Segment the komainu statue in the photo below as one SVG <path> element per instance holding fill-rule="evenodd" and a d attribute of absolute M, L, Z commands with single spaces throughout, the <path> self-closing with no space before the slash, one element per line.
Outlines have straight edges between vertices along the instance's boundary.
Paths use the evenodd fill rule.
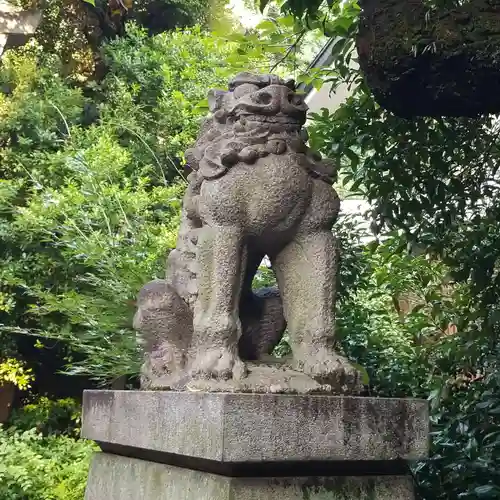
<path fill-rule="evenodd" d="M 340 201 L 332 186 L 336 168 L 309 150 L 302 127 L 305 122 L 307 107 L 302 96 L 296 92 L 295 84 L 272 75 L 241 73 L 229 82 L 229 91 L 212 90 L 209 94 L 211 117 L 205 121 L 197 141 L 185 154 L 190 170 L 176 249 L 168 255 L 166 279 L 150 282 L 140 291 L 134 323 L 145 350 L 145 359 L 141 374 L 142 388 L 149 389 L 303 393 L 354 393 L 361 389 L 360 375 L 352 365 L 334 350 L 335 322 L 334 309 L 338 252 L 331 228 L 339 213 Z M 252 281 L 264 256 L 269 257 L 277 278 L 278 288 L 252 291 Z M 269 357 L 286 328 L 293 356 L 279 363 Z"/>

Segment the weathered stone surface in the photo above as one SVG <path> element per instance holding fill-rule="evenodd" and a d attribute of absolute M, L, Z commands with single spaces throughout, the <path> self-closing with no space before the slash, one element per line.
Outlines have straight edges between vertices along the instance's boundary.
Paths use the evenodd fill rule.
<path fill-rule="evenodd" d="M 334 351 L 336 282 L 338 251 L 332 227 L 338 216 L 340 201 L 332 185 L 336 168 L 308 149 L 301 129 L 306 119 L 307 106 L 292 81 L 284 81 L 277 76 L 240 73 L 230 81 L 228 91 L 210 91 L 208 99 L 212 117 L 207 120 L 194 147 L 185 153 L 192 172 L 189 176 L 176 248 L 168 257 L 166 279 L 148 283 L 139 295 L 134 325 L 141 333 L 145 347 L 145 361 L 142 371 L 142 388 L 239 392 L 268 392 L 271 384 L 282 393 L 322 392 L 355 394 L 362 390 L 361 376 L 345 357 Z M 261 356 L 271 353 L 283 334 L 287 325 L 293 356 L 290 367 L 276 372 L 264 384 L 258 369 L 249 370 L 246 361 L 260 361 Z M 252 280 L 264 255 L 269 257 L 277 276 L 279 293 L 257 294 L 252 291 Z"/>
<path fill-rule="evenodd" d="M 136 391 L 84 391 L 82 436 L 99 442 L 104 450 L 176 465 L 182 465 L 229 475 L 250 475 L 253 465 L 259 476 L 258 464 L 264 464 L 265 468 L 272 467 L 272 463 L 281 464 L 301 463 L 300 467 L 304 471 L 304 464 L 326 462 L 332 465 L 330 474 L 335 475 L 350 462 L 367 472 L 387 473 L 401 461 L 427 457 L 428 445 L 428 406 L 426 401 L 405 399 L 366 398 L 334 396 L 296 396 L 274 395 Z"/>
<path fill-rule="evenodd" d="M 84 500 L 251 500 L 413 500 L 412 478 L 401 476 L 369 477 L 311 477 L 277 478 L 232 478 L 125 457 L 98 452 L 94 457 Z"/>

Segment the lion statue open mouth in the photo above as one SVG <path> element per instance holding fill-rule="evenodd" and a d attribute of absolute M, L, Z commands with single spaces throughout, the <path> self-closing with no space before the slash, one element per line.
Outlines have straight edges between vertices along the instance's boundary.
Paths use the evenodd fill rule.
<path fill-rule="evenodd" d="M 340 201 L 332 186 L 335 175 L 335 167 L 309 150 L 302 127 L 306 120 L 307 106 L 292 81 L 284 81 L 276 76 L 241 73 L 230 81 L 228 91 L 212 90 L 209 94 L 209 106 L 212 116 L 206 121 L 194 146 L 185 153 L 191 172 L 184 200 L 177 245 L 168 258 L 166 279 L 149 283 L 140 292 L 134 324 L 146 349 L 141 381 L 144 388 L 157 388 L 262 392 L 357 392 L 361 389 L 360 376 L 347 360 L 334 351 L 335 322 L 334 309 L 338 251 L 331 229 L 338 216 Z M 252 290 L 252 279 L 265 255 L 270 258 L 278 283 L 278 289 Z M 266 359 L 280 340 L 286 327 L 289 334 L 293 357 L 281 364 Z"/>

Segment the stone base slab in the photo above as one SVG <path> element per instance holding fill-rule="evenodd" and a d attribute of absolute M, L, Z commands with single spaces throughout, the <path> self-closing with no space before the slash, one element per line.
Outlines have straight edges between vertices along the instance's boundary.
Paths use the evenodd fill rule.
<path fill-rule="evenodd" d="M 97 453 L 93 459 L 84 500 L 270 500 L 413 500 L 414 496 L 411 478 L 407 476 L 359 477 L 302 477 L 232 478 L 131 458 L 103 453 Z"/>
<path fill-rule="evenodd" d="M 328 469 L 327 475 L 348 475 L 401 474 L 406 461 L 426 458 L 428 451 L 428 402 L 423 400 L 311 395 L 195 393 L 159 391 L 84 391 L 82 436 L 97 442 L 105 452 L 230 476 L 288 475 L 296 475 L 297 468 L 304 475 L 322 475 L 321 464 Z"/>

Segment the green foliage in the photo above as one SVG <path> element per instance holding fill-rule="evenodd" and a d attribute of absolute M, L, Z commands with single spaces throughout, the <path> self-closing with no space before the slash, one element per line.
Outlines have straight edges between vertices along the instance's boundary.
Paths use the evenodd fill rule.
<path fill-rule="evenodd" d="M 260 266 L 255 276 L 253 281 L 252 286 L 255 289 L 272 286 L 276 286 L 276 279 L 274 273 L 272 269 L 266 266 Z"/>
<path fill-rule="evenodd" d="M 135 20 L 142 26 L 148 30 L 150 34 L 156 34 L 179 27 L 186 27 L 196 24 L 200 24 L 204 26 L 211 26 L 215 23 L 225 25 L 227 28 L 231 26 L 232 21 L 226 10 L 227 0 L 135 0 L 129 13 L 129 19 Z"/>
<path fill-rule="evenodd" d="M 469 284 L 449 283 L 449 269 L 441 261 L 428 258 L 425 254 L 411 255 L 401 250 L 402 237 L 393 235 L 381 244 L 372 243 L 356 256 L 357 266 L 351 276 L 352 287 L 339 300 L 337 337 L 345 353 L 365 369 L 370 381 L 370 391 L 375 395 L 393 397 L 428 397 L 431 401 L 433 427 L 430 460 L 415 464 L 414 471 L 420 498 L 433 499 L 464 498 L 498 498 L 498 430 L 499 426 L 498 371 L 498 348 L 496 339 L 486 339 L 480 335 L 477 321 L 464 331 L 459 326 L 477 311 L 474 294 Z M 408 312 L 400 311 L 400 299 L 407 297 L 414 305 Z M 344 248 L 343 253 L 349 261 L 350 248 Z"/>
<path fill-rule="evenodd" d="M 14 193 L 16 202 L 10 205 L 6 229 L 2 283 L 16 305 L 3 318 L 2 323 L 41 332 L 45 335 L 72 339 L 75 349 L 91 344 L 95 354 L 102 353 L 102 362 L 119 370 L 125 370 L 122 354 L 112 350 L 119 340 L 131 335 L 127 330 L 132 312 L 131 302 L 141 283 L 157 270 L 164 252 L 173 245 L 174 235 L 170 220 L 176 215 L 181 189 L 178 185 L 167 186 L 147 177 L 145 171 L 152 170 L 149 150 L 137 162 L 120 142 L 120 130 L 106 122 L 106 109 L 102 113 L 101 122 L 87 129 L 79 128 L 75 122 L 83 111 L 83 102 L 77 93 L 75 100 L 82 107 L 73 109 L 60 100 L 71 90 L 62 88 L 55 98 L 59 109 L 64 110 L 66 125 L 61 124 L 61 119 L 56 111 L 45 113 L 50 106 L 52 88 L 34 95 L 33 102 L 38 98 L 38 105 L 27 110 L 26 129 L 17 126 L 17 140 L 22 146 L 5 148 L 5 172 L 11 179 L 5 180 Z M 131 337 L 126 349 L 135 350 Z M 25 108 L 18 106 L 16 113 L 22 113 Z"/>
<path fill-rule="evenodd" d="M 33 379 L 31 369 L 27 368 L 24 363 L 14 358 L 8 358 L 0 362 L 0 386 L 6 383 L 10 383 L 13 384 L 21 390 L 25 390 L 29 388 L 30 384 Z"/>
<path fill-rule="evenodd" d="M 5 500 L 83 500 L 90 457 L 93 452 L 97 450 L 97 446 L 90 442 L 83 440 L 76 441 L 71 438 L 63 436 L 55 436 L 43 437 L 34 430 L 21 432 L 5 429 L 0 426 L 0 499 Z"/>
<path fill-rule="evenodd" d="M 105 68 L 100 67 L 100 48 L 104 42 L 126 35 L 125 22 L 132 19 L 152 34 L 156 34 L 175 29 L 200 24 L 207 27 L 213 18 L 225 17 L 225 0 L 70 0 L 11 0 L 25 9 L 37 7 L 42 9 L 41 22 L 35 33 L 35 40 L 43 49 L 45 53 L 57 55 L 64 64 L 64 71 L 81 80 L 91 77 L 101 77 Z"/>
<path fill-rule="evenodd" d="M 433 435 L 430 460 L 421 463 L 415 469 L 424 498 L 448 498 L 473 499 L 481 498 L 496 499 L 500 494 L 500 485 L 498 474 L 500 463 L 498 451 L 500 447 L 499 433 L 500 423 L 500 411 L 498 395 L 499 380 L 497 366 L 499 353 L 498 348 L 484 357 L 482 371 L 468 373 L 448 381 L 444 389 L 447 394 L 440 394 L 439 404 L 435 404 L 433 420 Z"/>
<path fill-rule="evenodd" d="M 127 37 L 112 42 L 105 49 L 105 59 L 111 71 L 103 83 L 107 100 L 106 106 L 114 123 L 131 134 L 139 134 L 140 138 L 127 145 L 131 154 L 135 156 L 134 143 L 143 149 L 145 140 L 151 150 L 150 156 L 155 161 L 157 169 L 164 165 L 169 172 L 165 176 L 170 177 L 179 173 L 178 159 L 196 135 L 203 110 L 198 107 L 199 102 L 205 99 L 209 88 L 227 85 L 227 66 L 225 59 L 229 52 L 228 46 L 204 33 L 198 28 L 149 37 L 143 29 L 130 25 Z M 156 124 L 153 128 L 147 126 L 148 122 Z"/>
<path fill-rule="evenodd" d="M 281 10 L 286 13 L 292 13 L 295 17 L 300 18 L 306 17 L 310 20 L 314 20 L 322 16 L 325 16 L 325 12 L 337 12 L 343 8 L 346 3 L 362 3 L 357 0 L 349 0 L 346 2 L 342 0 L 328 0 L 325 2 L 322 0 L 289 0 L 274 2 L 271 0 L 254 0 L 254 3 L 263 11 L 270 5 L 274 3 L 281 5 Z M 451 9 L 459 7 L 464 4 L 472 0 L 422 0 L 430 8 L 441 8 Z"/>
<path fill-rule="evenodd" d="M 346 296 L 340 297 L 339 310 L 338 338 L 345 352 L 367 370 L 370 380 L 370 388 L 375 394 L 392 397 L 404 397 L 413 396 L 426 398 L 439 367 L 432 367 L 428 358 L 430 349 L 435 350 L 445 341 L 445 331 L 456 313 L 454 300 L 445 297 L 442 289 L 446 282 L 446 270 L 442 264 L 429 262 L 424 256 L 416 257 L 394 253 L 394 247 L 397 240 L 391 238 L 379 246 L 372 244 L 365 248 L 358 263 L 361 272 L 353 290 Z M 403 314 L 398 303 L 408 297 L 416 306 Z M 436 305 L 439 300 L 439 313 Z"/>
<path fill-rule="evenodd" d="M 26 403 L 20 408 L 13 411 L 9 419 L 9 426 L 11 430 L 16 430 L 20 432 L 28 431 L 33 429 L 45 436 L 51 436 L 66 435 L 72 437 L 76 437 L 80 434 L 81 412 L 81 404 L 77 401 L 71 398 L 52 400 L 43 396 L 30 403 Z"/>

